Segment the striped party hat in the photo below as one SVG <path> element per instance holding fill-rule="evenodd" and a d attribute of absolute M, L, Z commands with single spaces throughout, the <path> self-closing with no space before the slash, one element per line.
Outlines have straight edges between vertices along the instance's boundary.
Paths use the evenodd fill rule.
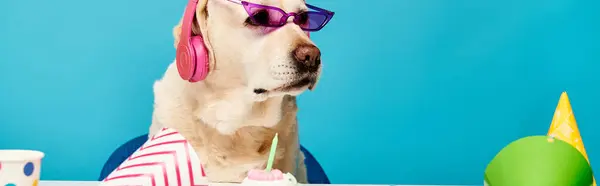
<path fill-rule="evenodd" d="M 151 138 L 129 157 L 116 169 L 108 176 L 103 180 L 100 186 L 202 186 L 209 185 L 205 173 L 199 158 L 187 140 L 179 133 L 172 129 L 164 128 Z"/>

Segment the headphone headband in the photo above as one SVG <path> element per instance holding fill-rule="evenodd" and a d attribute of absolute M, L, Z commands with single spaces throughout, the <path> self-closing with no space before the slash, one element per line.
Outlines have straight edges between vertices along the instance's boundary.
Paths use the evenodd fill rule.
<path fill-rule="evenodd" d="M 192 35 L 192 27 L 194 19 L 197 6 L 198 0 L 189 0 L 188 4 L 186 7 L 183 18 L 182 25 L 181 33 L 180 37 L 180 41 L 184 41 L 187 42 Z"/>

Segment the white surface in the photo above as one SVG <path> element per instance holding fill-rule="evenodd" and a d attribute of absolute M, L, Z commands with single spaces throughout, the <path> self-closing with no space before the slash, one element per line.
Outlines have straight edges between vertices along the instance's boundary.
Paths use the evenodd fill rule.
<path fill-rule="evenodd" d="M 98 186 L 100 182 L 92 181 L 43 181 L 37 186 Z M 210 184 L 210 186 L 236 186 L 240 184 L 238 184 Z M 391 186 L 389 185 L 333 185 L 336 186 Z M 426 185 L 394 185 L 397 186 L 428 186 Z M 310 185 L 305 185 L 308 186 L 328 186 L 326 185 L 317 184 L 314 184 Z M 436 185 L 427 185 L 430 186 L 436 186 Z M 437 186 L 441 186 L 442 185 L 438 185 Z"/>
<path fill-rule="evenodd" d="M 98 186 L 100 182 L 88 181 L 43 181 L 37 186 Z M 237 186 L 240 184 L 210 184 L 210 186 Z M 383 186 L 381 185 L 359 185 L 362 186 Z M 354 185 L 335 185 L 338 186 L 356 186 Z M 324 185 L 309 185 L 312 186 L 326 186 Z M 382 185 L 385 186 L 389 186 L 387 185 Z M 405 185 L 408 186 L 410 185 Z"/>

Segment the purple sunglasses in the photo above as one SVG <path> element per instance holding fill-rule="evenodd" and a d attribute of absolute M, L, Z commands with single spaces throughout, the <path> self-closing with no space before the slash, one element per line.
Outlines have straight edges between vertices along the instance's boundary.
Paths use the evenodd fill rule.
<path fill-rule="evenodd" d="M 233 0 L 227 0 L 229 1 L 238 4 L 242 5 L 245 9 L 249 16 L 249 20 L 250 24 L 259 26 L 272 27 L 280 27 L 285 25 L 289 17 L 294 17 L 293 22 L 298 25 L 299 25 L 302 30 L 307 31 L 318 31 L 321 29 L 330 21 L 334 14 L 335 13 L 312 5 L 306 4 L 307 7 L 317 11 L 308 11 L 297 13 L 294 12 L 288 13 L 281 9 L 276 7 L 251 3 L 245 1 Z"/>

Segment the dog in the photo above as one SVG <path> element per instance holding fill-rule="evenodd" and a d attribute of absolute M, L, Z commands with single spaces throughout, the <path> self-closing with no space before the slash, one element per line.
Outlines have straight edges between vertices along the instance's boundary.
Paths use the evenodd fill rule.
<path fill-rule="evenodd" d="M 279 139 L 273 168 L 292 173 L 300 183 L 307 183 L 306 168 L 298 140 L 297 111 L 296 96 L 306 91 L 315 88 L 321 73 L 320 51 L 304 31 L 296 24 L 287 24 L 275 29 L 260 27 L 248 23 L 249 16 L 242 6 L 227 0 L 198 0 L 191 32 L 197 35 L 202 35 L 209 57 L 209 72 L 204 80 L 193 83 L 180 78 L 175 60 L 167 69 L 163 77 L 154 83 L 154 110 L 149 135 L 153 136 L 163 127 L 173 128 L 182 134 L 189 142 L 200 158 L 208 181 L 215 182 L 240 183 L 250 169 L 265 169 L 273 137 L 277 132 Z M 287 12 L 295 12 L 307 9 L 304 0 L 250 0 L 249 2 L 277 7 Z M 181 22 L 173 29 L 176 47 L 179 42 L 182 27 Z"/>

